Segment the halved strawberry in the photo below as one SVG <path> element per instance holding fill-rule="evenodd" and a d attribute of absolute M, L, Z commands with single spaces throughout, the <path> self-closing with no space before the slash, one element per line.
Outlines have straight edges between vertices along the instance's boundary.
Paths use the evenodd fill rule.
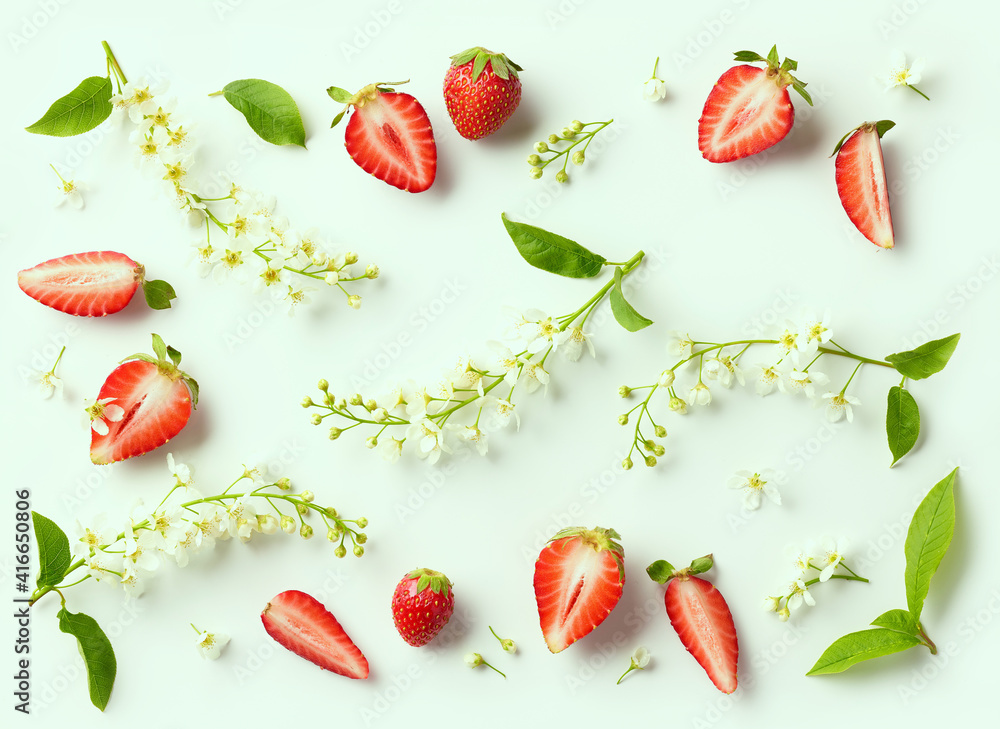
<path fill-rule="evenodd" d="M 780 65 L 775 45 L 765 58 L 754 52 L 742 51 L 735 53 L 735 61 L 768 63 L 766 69 L 745 65 L 734 66 L 724 73 L 715 84 L 706 101 L 699 123 L 699 149 L 706 160 L 719 163 L 733 161 L 762 151 L 774 145 L 787 135 L 794 121 L 794 111 L 787 88 L 790 84 L 812 106 L 812 102 L 804 84 L 789 73 L 797 69 L 797 61 L 786 58 Z"/>
<path fill-rule="evenodd" d="M 665 598 L 666 612 L 683 645 L 696 659 L 719 690 L 728 694 L 736 691 L 739 648 L 734 622 L 726 601 L 714 585 L 694 575 L 707 571 L 713 564 L 712 554 L 693 561 L 688 568 L 676 570 L 665 560 L 657 560 L 646 569 L 651 579 L 661 584 L 668 583 Z"/>
<path fill-rule="evenodd" d="M 836 180 L 839 197 L 851 221 L 869 241 L 882 248 L 893 248 L 894 240 L 887 185 L 880 140 L 880 138 L 896 124 L 888 119 L 876 122 L 866 122 L 843 136 L 833 152 L 836 156 Z"/>
<path fill-rule="evenodd" d="M 289 650 L 324 669 L 349 678 L 365 679 L 369 674 L 369 666 L 365 657 L 349 637 L 334 616 L 316 598 L 297 590 L 288 590 L 274 597 L 260 614 L 265 629 L 272 638 Z"/>
<path fill-rule="evenodd" d="M 520 102 L 522 90 L 518 72 L 524 70 L 501 53 L 494 53 L 478 46 L 466 50 L 451 57 L 452 62 L 445 75 L 443 92 L 447 110 L 459 134 L 466 139 L 475 140 L 493 134 L 502 127 L 513 114 Z"/>
<path fill-rule="evenodd" d="M 549 650 L 554 653 L 561 651 L 596 628 L 610 613 L 621 598 L 625 579 L 623 547 L 614 540 L 621 538 L 613 529 L 571 527 L 558 532 L 542 550 L 535 564 L 534 587 L 541 629 Z"/>
<path fill-rule="evenodd" d="M 327 90 L 331 98 L 347 105 L 333 120 L 331 127 L 336 126 L 351 106 L 355 109 L 348 123 L 345 135 L 345 146 L 352 159 L 367 172 L 395 187 L 412 192 L 422 192 L 430 187 L 435 178 L 437 157 L 436 147 L 430 122 L 425 110 L 413 96 L 397 92 L 380 82 L 366 86 L 353 95 L 341 88 L 331 87 Z"/>
<path fill-rule="evenodd" d="M 181 354 L 176 349 L 166 346 L 159 335 L 152 334 L 153 348 L 157 358 L 144 354 L 136 354 L 125 359 L 108 377 L 102 386 L 96 402 L 88 410 L 92 424 L 91 458 L 95 464 L 108 464 L 146 453 L 168 442 L 185 426 L 198 399 L 198 386 L 195 380 L 179 369 Z"/>
<path fill-rule="evenodd" d="M 143 287 L 148 306 L 155 309 L 170 308 L 170 300 L 176 297 L 173 288 L 164 281 L 145 281 L 144 267 L 124 254 L 112 251 L 93 251 L 54 258 L 18 273 L 18 286 L 28 295 L 47 306 L 72 315 L 95 317 L 114 313 L 121 310 L 129 303 L 139 286 Z"/>

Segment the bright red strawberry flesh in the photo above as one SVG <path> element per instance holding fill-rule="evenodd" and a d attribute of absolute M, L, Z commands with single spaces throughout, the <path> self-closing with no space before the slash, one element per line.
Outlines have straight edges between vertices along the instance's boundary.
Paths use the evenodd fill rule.
<path fill-rule="evenodd" d="M 693 576 L 675 577 L 668 585 L 665 597 L 665 605 L 668 616 L 683 645 L 696 659 L 719 690 L 728 694 L 737 689 L 738 642 L 733 618 L 725 600 L 715 586 L 703 579 Z"/>
<path fill-rule="evenodd" d="M 844 208 L 853 224 L 869 241 L 882 248 L 893 248 L 894 239 L 884 164 L 879 135 L 874 124 L 869 123 L 859 127 L 839 149 L 836 160 L 836 181 L 839 195 Z"/>
<path fill-rule="evenodd" d="M 142 267 L 126 255 L 111 251 L 95 251 L 59 257 L 19 272 L 18 285 L 24 292 L 44 305 L 72 315 L 93 317 L 104 316 L 121 310 L 130 302 L 142 279 Z"/>

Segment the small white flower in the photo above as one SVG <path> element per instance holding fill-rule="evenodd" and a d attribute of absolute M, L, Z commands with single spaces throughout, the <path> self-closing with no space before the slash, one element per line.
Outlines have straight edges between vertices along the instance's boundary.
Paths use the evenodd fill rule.
<path fill-rule="evenodd" d="M 766 396 L 772 392 L 781 379 L 781 372 L 776 365 L 771 365 L 757 364 L 761 372 L 755 387 L 757 395 Z"/>
<path fill-rule="evenodd" d="M 289 285 L 288 292 L 283 299 L 283 301 L 287 308 L 288 315 L 293 317 L 297 308 L 308 304 L 309 300 L 309 295 L 316 290 L 312 287 L 304 286 L 298 289 L 295 289 Z"/>
<path fill-rule="evenodd" d="M 85 526 L 77 519 L 76 524 L 78 539 L 73 542 L 71 551 L 75 558 L 87 558 L 95 553 L 99 547 L 109 545 L 116 541 L 120 531 L 106 524 L 106 513 L 97 514 L 89 526 Z"/>
<path fill-rule="evenodd" d="M 648 101 L 657 101 L 665 98 L 666 94 L 665 82 L 657 76 L 657 71 L 659 58 L 657 57 L 651 77 L 644 83 L 643 92 L 643 98 Z"/>
<path fill-rule="evenodd" d="M 426 418 L 421 418 L 409 426 L 406 432 L 406 438 L 415 441 L 417 446 L 417 455 L 422 459 L 426 459 L 432 464 L 436 463 L 443 452 L 451 453 L 451 449 L 445 443 L 444 434 L 436 423 Z"/>
<path fill-rule="evenodd" d="M 123 570 L 121 555 L 98 551 L 88 557 L 83 557 L 88 575 L 99 582 L 105 582 L 112 585 L 116 585 L 120 579 L 120 575 Z"/>
<path fill-rule="evenodd" d="M 658 386 L 664 388 L 670 387 L 675 382 L 675 372 L 671 369 L 665 369 L 660 375 L 657 382 Z"/>
<path fill-rule="evenodd" d="M 921 57 L 915 59 L 912 65 L 907 68 L 905 55 L 902 51 L 897 49 L 890 54 L 890 71 L 882 77 L 884 83 L 887 90 L 900 86 L 913 86 L 922 81 L 922 72 L 926 61 Z"/>
<path fill-rule="evenodd" d="M 764 611 L 769 612 L 778 612 L 781 600 L 781 597 L 768 596 L 764 600 L 761 606 Z"/>
<path fill-rule="evenodd" d="M 686 334 L 682 334 L 675 330 L 668 331 L 669 337 L 667 345 L 667 350 L 669 354 L 685 358 L 690 357 L 694 346 L 693 340 Z"/>
<path fill-rule="evenodd" d="M 495 398 L 488 395 L 484 402 L 493 404 L 495 408 L 494 414 L 497 424 L 501 427 L 506 427 L 510 422 L 512 414 L 515 420 L 517 430 L 519 430 L 520 422 L 520 418 L 519 414 L 515 409 L 515 404 L 508 400 Z"/>
<path fill-rule="evenodd" d="M 384 459 L 390 463 L 395 463 L 399 458 L 402 452 L 403 441 L 390 436 L 390 437 L 382 441 L 380 447 L 380 453 Z"/>
<path fill-rule="evenodd" d="M 544 386 L 547 388 L 550 378 L 549 373 L 545 370 L 541 364 L 530 360 L 522 360 L 521 380 L 524 384 L 525 390 L 529 394 Z"/>
<path fill-rule="evenodd" d="M 817 397 L 816 387 L 823 387 L 829 383 L 829 377 L 822 373 L 814 370 L 806 372 L 793 368 L 787 374 L 787 378 L 779 381 L 779 388 L 784 392 L 792 394 L 804 393 L 811 401 Z"/>
<path fill-rule="evenodd" d="M 120 422 L 124 416 L 124 410 L 119 406 L 112 403 L 118 398 L 111 397 L 101 399 L 96 402 L 85 407 L 85 413 L 89 416 L 90 422 L 90 427 L 98 434 L 104 436 L 109 433 L 109 429 L 108 422 Z"/>
<path fill-rule="evenodd" d="M 330 271 L 325 274 L 324 279 L 325 283 L 332 286 L 337 284 L 339 281 L 339 273 L 336 271 Z"/>
<path fill-rule="evenodd" d="M 824 556 L 820 559 L 821 571 L 819 576 L 820 582 L 827 582 L 833 574 L 837 567 L 842 562 L 847 546 L 846 540 L 840 539 L 834 540 L 828 537 L 824 542 Z"/>
<path fill-rule="evenodd" d="M 789 358 L 796 364 L 798 363 L 802 345 L 801 336 L 795 325 L 789 322 L 783 332 L 778 336 L 776 346 L 777 356 L 782 359 Z"/>
<path fill-rule="evenodd" d="M 734 380 L 742 386 L 745 384 L 745 379 L 744 374 L 738 364 L 730 356 L 722 356 L 706 360 L 703 370 L 704 377 L 711 379 L 717 379 L 725 388 L 730 388 Z"/>
<path fill-rule="evenodd" d="M 488 446 L 487 434 L 474 424 L 473 426 L 457 426 L 456 435 L 462 440 L 467 442 L 475 447 L 480 456 L 484 456 L 487 454 Z"/>
<path fill-rule="evenodd" d="M 265 486 L 270 484 L 269 472 L 267 465 L 263 463 L 259 463 L 252 467 L 249 467 L 243 464 L 244 471 L 241 477 L 250 479 L 255 487 Z"/>
<path fill-rule="evenodd" d="M 596 356 L 594 347 L 591 339 L 592 334 L 583 331 L 582 327 L 576 326 L 572 326 L 557 335 L 560 354 L 570 361 L 578 361 L 582 355 L 585 344 L 592 358 Z"/>
<path fill-rule="evenodd" d="M 516 382 L 520 374 L 522 362 L 508 347 L 497 341 L 489 341 L 488 346 L 492 349 L 496 356 L 500 367 L 505 373 L 504 380 L 507 384 L 513 386 Z"/>
<path fill-rule="evenodd" d="M 469 653 L 464 656 L 464 661 L 468 667 L 473 668 L 477 667 L 482 664 L 483 660 L 481 655 L 477 653 Z"/>
<path fill-rule="evenodd" d="M 736 475 L 728 480 L 728 487 L 736 489 L 742 489 L 744 493 L 744 505 L 747 509 L 754 510 L 758 509 L 762 502 L 762 496 L 766 495 L 774 504 L 781 505 L 781 499 L 780 494 L 774 484 L 775 476 L 773 471 L 766 469 L 759 473 L 743 470 L 737 471 Z"/>
<path fill-rule="evenodd" d="M 796 572 L 798 577 L 802 577 L 808 573 L 813 569 L 813 554 L 815 550 L 815 545 L 812 541 L 808 541 L 804 547 L 790 544 L 785 547 L 784 551 L 785 555 L 791 562 Z"/>
<path fill-rule="evenodd" d="M 847 422 L 853 422 L 853 413 L 852 406 L 860 405 L 859 399 L 842 393 L 838 393 L 828 392 L 822 396 L 824 400 L 829 400 L 826 413 L 827 419 L 831 422 L 839 422 L 846 414 Z"/>
<path fill-rule="evenodd" d="M 643 646 L 638 646 L 632 655 L 631 660 L 637 669 L 644 669 L 649 664 L 650 658 L 650 652 Z"/>
<path fill-rule="evenodd" d="M 229 536 L 234 538 L 238 537 L 243 541 L 249 540 L 258 527 L 257 515 L 255 507 L 248 496 L 244 495 L 227 504 L 225 508 L 228 522 L 224 525 Z"/>
<path fill-rule="evenodd" d="M 829 312 L 825 312 L 821 320 L 810 311 L 802 317 L 803 325 L 800 336 L 801 341 L 804 341 L 807 350 L 811 353 L 815 353 L 819 346 L 826 345 L 832 340 L 833 332 L 830 322 L 831 318 Z"/>
<path fill-rule="evenodd" d="M 698 382 L 690 389 L 688 401 L 693 405 L 708 406 L 712 401 L 712 397 L 710 389 L 702 382 Z"/>
<path fill-rule="evenodd" d="M 61 175 L 54 165 L 49 165 L 59 178 L 58 195 L 55 201 L 55 206 L 59 207 L 66 204 L 75 209 L 79 210 L 84 207 L 84 201 L 82 193 L 87 189 L 86 185 L 77 182 L 71 179 L 67 180 Z"/>
<path fill-rule="evenodd" d="M 223 649 L 230 641 L 230 637 L 223 633 L 214 633 L 206 631 L 199 631 L 195 628 L 198 635 L 196 643 L 197 648 L 202 657 L 206 659 L 214 660 L 219 658 Z"/>
<path fill-rule="evenodd" d="M 258 259 L 257 277 L 255 280 L 255 291 L 259 293 L 261 291 L 272 286 L 277 286 L 280 288 L 287 284 L 287 277 L 284 268 L 284 260 L 275 259 Z"/>
<path fill-rule="evenodd" d="M 65 351 L 65 347 L 63 347 L 51 369 L 47 372 L 31 371 L 27 374 L 30 382 L 37 384 L 37 391 L 39 396 L 43 399 L 49 399 L 58 394 L 61 398 L 63 391 L 63 383 L 61 379 L 54 374 L 57 367 Z"/>
<path fill-rule="evenodd" d="M 534 309 L 529 309 L 523 313 L 510 307 L 504 307 L 501 312 L 508 320 L 503 336 L 507 339 L 521 340 L 529 345 L 540 335 L 539 322 L 549 318 L 541 311 Z"/>
<path fill-rule="evenodd" d="M 549 348 L 557 348 L 560 342 L 564 341 L 558 323 L 553 321 L 551 317 L 546 317 L 541 319 L 537 323 L 537 334 L 532 341 L 528 343 L 527 350 L 530 354 L 537 354 Z"/>
<path fill-rule="evenodd" d="M 790 587 L 791 594 L 786 603 L 787 608 L 790 612 L 795 610 L 804 603 L 809 606 L 815 606 L 815 600 L 809 591 L 805 583 L 802 579 L 797 579 Z"/>

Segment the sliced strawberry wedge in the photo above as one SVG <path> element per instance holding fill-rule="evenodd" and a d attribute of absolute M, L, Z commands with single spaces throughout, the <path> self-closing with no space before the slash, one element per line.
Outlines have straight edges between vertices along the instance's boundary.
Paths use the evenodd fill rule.
<path fill-rule="evenodd" d="M 287 649 L 324 669 L 349 678 L 363 679 L 369 676 L 369 666 L 365 657 L 349 637 L 334 616 L 316 598 L 297 590 L 290 590 L 281 593 L 271 600 L 262 612 L 261 617 L 265 629 L 270 636 Z"/>
<path fill-rule="evenodd" d="M 693 575 L 709 570 L 714 562 L 711 555 L 693 561 L 690 567 L 675 571 L 670 564 L 662 560 L 653 563 L 646 569 L 651 578 L 660 583 L 669 582 L 665 595 L 665 606 L 668 617 L 682 643 L 704 669 L 718 689 L 728 695 L 737 689 L 738 643 L 734 622 L 727 604 L 721 593 L 709 582 Z"/>
<path fill-rule="evenodd" d="M 843 137 L 834 151 L 836 155 L 836 180 L 839 197 L 851 221 L 866 238 L 879 247 L 888 249 L 894 247 L 894 237 L 888 195 L 888 189 L 880 141 L 881 136 L 895 125 L 891 120 L 864 123 Z"/>
<path fill-rule="evenodd" d="M 574 527 L 558 532 L 542 550 L 535 564 L 534 587 L 542 633 L 551 652 L 557 653 L 592 631 L 608 616 L 621 598 L 625 579 L 623 548 L 613 540 L 621 538 L 614 530 L 596 527 L 592 530 Z"/>
<path fill-rule="evenodd" d="M 811 100 L 802 83 L 789 72 L 797 69 L 797 62 L 787 58 L 779 64 L 776 47 L 772 47 L 767 59 L 751 51 L 742 51 L 735 54 L 736 61 L 767 62 L 767 69 L 746 65 L 734 66 L 724 73 L 715 84 L 706 101 L 699 123 L 699 149 L 706 160 L 717 163 L 734 161 L 765 150 L 783 139 L 793 126 L 794 110 L 787 88 L 790 84 L 811 104 Z"/>
<path fill-rule="evenodd" d="M 160 336 L 153 334 L 153 346 L 157 359 L 144 354 L 133 355 L 117 367 L 108 377 L 102 386 L 96 402 L 88 410 L 92 425 L 91 459 L 94 464 L 108 464 L 146 453 L 164 444 L 179 433 L 187 423 L 198 398 L 198 385 L 192 378 L 178 368 L 181 356 L 177 350 L 166 346 Z"/>
<path fill-rule="evenodd" d="M 149 305 L 153 308 L 169 308 L 171 299 L 175 298 L 172 287 L 164 281 L 145 281 L 144 268 L 125 254 L 112 251 L 94 251 L 55 258 L 18 273 L 18 286 L 28 295 L 45 305 L 63 312 L 78 316 L 98 317 L 118 312 L 130 302 L 139 286 L 143 287 Z"/>
<path fill-rule="evenodd" d="M 350 106 L 354 109 L 345 133 L 345 146 L 353 161 L 367 172 L 395 187 L 414 193 L 427 190 L 435 180 L 437 157 L 436 146 L 430 122 L 425 110 L 413 96 L 386 88 L 384 84 L 370 84 L 354 95 L 336 87 L 327 90 L 331 97 L 347 105 L 334 121 L 333 125 L 337 124 Z"/>

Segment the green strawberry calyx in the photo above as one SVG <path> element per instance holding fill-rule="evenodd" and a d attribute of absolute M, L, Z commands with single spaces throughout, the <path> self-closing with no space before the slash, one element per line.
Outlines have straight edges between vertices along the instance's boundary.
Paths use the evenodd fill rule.
<path fill-rule="evenodd" d="M 495 53 L 484 48 L 477 46 L 466 50 L 450 57 L 452 66 L 460 67 L 472 62 L 472 78 L 473 84 L 477 81 L 488 63 L 494 75 L 504 80 L 511 78 L 518 78 L 518 72 L 523 71 L 521 67 L 502 53 Z"/>
<path fill-rule="evenodd" d="M 649 565 L 646 570 L 652 580 L 660 584 L 665 584 L 674 578 L 685 579 L 690 576 L 704 573 L 711 569 L 714 563 L 713 554 L 694 559 L 688 567 L 681 569 L 675 569 L 673 565 L 664 560 L 658 560 Z"/>
<path fill-rule="evenodd" d="M 406 575 L 407 579 L 418 581 L 414 594 L 418 594 L 429 588 L 435 593 L 447 597 L 452 586 L 451 582 L 443 573 L 424 568 L 420 568 L 412 571 Z"/>
<path fill-rule="evenodd" d="M 574 538 L 578 539 L 598 552 L 606 550 L 612 554 L 618 568 L 620 580 L 624 580 L 624 551 L 622 546 L 616 541 L 621 539 L 620 533 L 610 528 L 596 527 L 592 529 L 588 529 L 580 527 L 570 527 L 557 532 L 549 541 L 550 543 L 565 538 Z"/>
<path fill-rule="evenodd" d="M 746 63 L 765 62 L 767 66 L 766 74 L 775 80 L 779 87 L 784 88 L 790 84 L 812 107 L 813 103 L 809 94 L 805 89 L 806 83 L 801 81 L 789 72 L 797 70 L 797 62 L 789 58 L 780 61 L 775 45 L 771 49 L 766 58 L 753 51 L 739 51 L 734 54 L 734 60 Z"/>
<path fill-rule="evenodd" d="M 885 133 L 895 126 L 895 122 L 891 120 L 881 120 L 876 122 L 866 122 L 852 129 L 843 136 L 839 141 L 830 156 L 831 157 L 837 154 L 849 136 L 859 130 L 868 132 L 875 131 L 881 139 Z"/>
<path fill-rule="evenodd" d="M 395 92 L 393 86 L 409 83 L 409 79 L 398 82 L 378 82 L 366 85 L 356 93 L 353 94 L 345 89 L 334 86 L 328 87 L 327 94 L 335 101 L 345 105 L 341 112 L 336 115 L 331 124 L 331 128 L 335 127 L 343 118 L 351 107 L 361 108 L 367 103 L 377 98 L 379 94 Z"/>
<path fill-rule="evenodd" d="M 138 360 L 148 362 L 156 365 L 159 373 L 172 381 L 181 379 L 188 388 L 191 394 L 191 403 L 193 408 L 197 407 L 199 392 L 199 385 L 192 377 L 179 368 L 182 356 L 180 352 L 171 346 L 166 345 L 162 338 L 158 334 L 152 333 L 152 340 L 153 350 L 156 357 L 143 353 L 138 353 L 125 358 L 120 362 L 122 363 L 132 360 Z"/>

